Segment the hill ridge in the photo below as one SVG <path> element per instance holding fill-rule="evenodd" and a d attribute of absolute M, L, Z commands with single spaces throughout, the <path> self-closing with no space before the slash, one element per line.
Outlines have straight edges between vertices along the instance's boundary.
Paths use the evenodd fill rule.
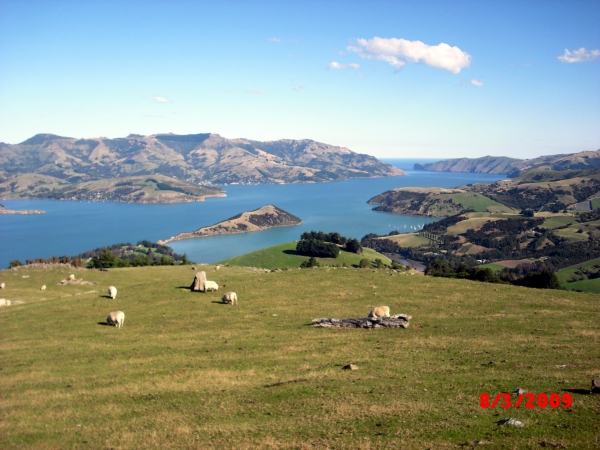
<path fill-rule="evenodd" d="M 258 141 L 241 138 L 229 139 L 213 133 L 179 135 L 165 132 L 146 136 L 131 134 L 123 138 L 69 138 L 48 134 L 38 134 L 18 144 L 0 143 L 0 177 L 5 179 L 11 175 L 30 173 L 52 176 L 65 181 L 76 175 L 85 181 L 128 176 L 158 174 L 198 183 L 225 184 L 259 184 L 338 181 L 354 178 L 360 178 L 405 175 L 403 171 L 370 155 L 356 153 L 346 148 L 307 139 L 300 140 L 284 139 L 273 141 Z"/>

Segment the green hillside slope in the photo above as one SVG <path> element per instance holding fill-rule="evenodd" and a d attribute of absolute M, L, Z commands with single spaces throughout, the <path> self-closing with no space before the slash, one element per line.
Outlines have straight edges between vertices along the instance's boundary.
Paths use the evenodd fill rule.
<path fill-rule="evenodd" d="M 590 380 L 598 371 L 596 342 L 600 335 L 597 296 L 563 291 L 546 291 L 394 273 L 386 270 L 334 269 L 294 270 L 271 274 L 246 268 L 203 266 L 209 278 L 226 287 L 218 292 L 192 293 L 187 289 L 195 272 L 188 266 L 74 272 L 77 278 L 99 284 L 57 286 L 71 269 L 21 269 L 0 272 L 0 281 L 7 284 L 1 296 L 26 303 L 0 308 L 2 420 L 0 424 L 3 448 L 216 448 L 220 449 L 331 448 L 341 449 L 452 448 L 471 446 L 474 441 L 491 441 L 494 448 L 538 448 L 541 441 L 552 447 L 587 449 L 598 448 L 598 398 L 589 395 Z M 413 315 L 409 329 L 340 330 L 310 327 L 313 317 L 361 317 L 377 305 L 388 305 L 393 313 Z M 571 407 L 481 408 L 480 395 L 513 391 L 517 386 L 535 394 L 571 395 Z M 127 316 L 122 330 L 103 325 L 108 312 L 122 309 Z M 239 306 L 224 305 L 219 301 L 224 289 L 238 292 Z M 512 416 L 524 423 L 524 429 L 498 425 L 497 421 Z M 109 284 L 119 288 L 115 301 L 106 297 Z M 349 362 L 359 366 L 357 371 L 341 370 Z"/>
<path fill-rule="evenodd" d="M 308 257 L 297 255 L 295 251 L 296 247 L 296 242 L 289 242 L 231 258 L 220 262 L 219 264 L 226 264 L 245 267 L 258 267 L 268 269 L 273 269 L 298 268 L 303 262 L 308 260 Z M 373 261 L 378 258 L 382 260 L 385 264 L 391 264 L 391 261 L 386 257 L 370 249 L 364 249 L 362 254 L 351 253 L 342 250 L 337 258 L 316 258 L 319 264 L 326 266 L 341 266 L 344 264 L 349 267 L 358 266 L 361 259 L 367 258 Z"/>

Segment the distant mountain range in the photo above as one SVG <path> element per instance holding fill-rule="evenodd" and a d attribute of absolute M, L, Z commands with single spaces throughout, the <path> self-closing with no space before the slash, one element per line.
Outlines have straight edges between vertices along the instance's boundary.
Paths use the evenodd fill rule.
<path fill-rule="evenodd" d="M 586 151 L 573 154 L 564 154 L 543 156 L 528 160 L 522 160 L 513 158 L 488 156 L 477 158 L 463 158 L 451 159 L 430 163 L 414 163 L 414 170 L 420 170 L 446 172 L 464 172 L 498 174 L 505 174 L 511 178 L 533 169 L 542 169 L 558 171 L 567 170 L 582 170 L 595 168 L 600 166 L 600 150 Z"/>
<path fill-rule="evenodd" d="M 161 134 L 146 136 L 131 134 L 125 138 L 110 139 L 106 138 L 77 139 L 48 134 L 39 134 L 17 145 L 0 143 L 0 198 L 40 198 L 95 201 L 117 201 L 143 203 L 167 203 L 199 201 L 212 196 L 224 196 L 226 192 L 214 185 L 241 184 L 262 184 L 334 181 L 359 178 L 407 175 L 402 170 L 368 155 L 355 153 L 346 148 L 333 146 L 310 140 L 284 140 L 264 142 L 241 139 L 226 139 L 214 133 L 185 135 Z"/>
<path fill-rule="evenodd" d="M 0 143 L 0 175 L 6 176 L 14 174 L 31 173 L 51 176 L 72 182 L 140 175 L 160 174 L 188 181 L 217 184 L 240 183 L 274 183 L 315 182 L 341 180 L 359 177 L 372 177 L 404 175 L 403 171 L 368 155 L 358 154 L 347 149 L 309 140 L 283 140 L 264 142 L 242 139 L 227 139 L 216 134 L 190 134 L 189 135 L 159 134 L 148 136 L 131 134 L 125 138 L 110 139 L 106 138 L 76 139 L 47 134 L 39 134 L 17 145 Z"/>

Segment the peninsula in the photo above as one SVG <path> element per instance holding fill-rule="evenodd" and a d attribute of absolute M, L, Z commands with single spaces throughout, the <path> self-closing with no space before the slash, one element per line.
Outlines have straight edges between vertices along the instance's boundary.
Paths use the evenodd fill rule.
<path fill-rule="evenodd" d="M 230 234 L 236 234 L 249 232 L 260 231 L 275 227 L 299 225 L 303 222 L 301 219 L 273 205 L 266 205 L 256 210 L 239 214 L 231 218 L 211 226 L 201 228 L 193 232 L 184 232 L 163 241 L 158 241 L 158 244 L 164 245 L 172 241 L 187 239 L 217 235 Z"/>
<path fill-rule="evenodd" d="M 0 205 L 0 214 L 4 214 L 8 215 L 9 214 L 21 215 L 40 214 L 45 214 L 45 211 L 41 210 L 8 210 L 2 205 Z"/>

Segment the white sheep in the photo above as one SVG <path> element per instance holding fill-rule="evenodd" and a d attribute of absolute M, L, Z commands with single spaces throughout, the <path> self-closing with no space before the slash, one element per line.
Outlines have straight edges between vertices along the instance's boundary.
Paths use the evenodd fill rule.
<path fill-rule="evenodd" d="M 0 298 L 0 307 L 5 306 L 9 306 L 11 305 L 11 301 L 3 298 Z"/>
<path fill-rule="evenodd" d="M 108 291 L 109 295 L 111 299 L 115 299 L 117 294 L 117 288 L 113 286 L 109 286 Z"/>
<path fill-rule="evenodd" d="M 4 282 L 0 283 L 0 289 L 4 289 L 6 286 Z"/>
<path fill-rule="evenodd" d="M 223 295 L 222 299 L 223 303 L 232 305 L 238 303 L 237 296 L 238 295 L 234 292 L 227 292 Z"/>
<path fill-rule="evenodd" d="M 124 312 L 120 311 L 114 311 L 110 313 L 109 314 L 105 322 L 109 325 L 114 325 L 118 328 L 123 327 L 125 316 Z"/>
<path fill-rule="evenodd" d="M 210 291 L 208 290 L 218 291 L 218 284 L 214 281 L 213 281 L 208 280 L 204 282 L 204 291 L 206 292 Z"/>
<path fill-rule="evenodd" d="M 73 281 L 75 280 L 75 276 L 74 274 L 70 274 L 68 278 L 68 280 Z"/>
<path fill-rule="evenodd" d="M 369 314 L 368 316 L 369 318 L 386 317 L 390 317 L 390 308 L 387 306 L 378 306 L 380 307 L 373 308 Z"/>
<path fill-rule="evenodd" d="M 43 286 L 39 289 L 42 291 L 45 291 L 46 289 L 46 285 L 41 285 Z"/>

